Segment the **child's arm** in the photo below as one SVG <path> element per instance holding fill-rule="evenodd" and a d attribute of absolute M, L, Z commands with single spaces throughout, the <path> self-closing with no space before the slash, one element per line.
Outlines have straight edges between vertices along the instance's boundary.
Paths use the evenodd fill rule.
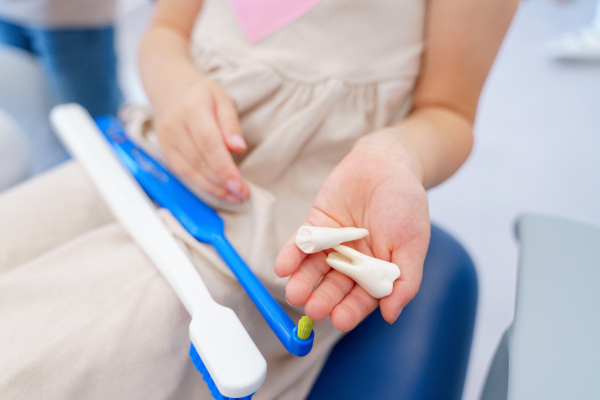
<path fill-rule="evenodd" d="M 160 0 L 157 5 L 156 14 L 141 44 L 140 56 L 141 74 L 145 90 L 156 112 L 156 125 L 159 143 L 172 170 L 190 180 L 199 187 L 234 204 L 248 196 L 249 192 L 229 152 L 242 152 L 247 148 L 241 132 L 235 106 L 230 98 L 220 86 L 205 77 L 194 65 L 190 56 L 190 36 L 196 19 L 202 7 L 202 0 Z"/>
<path fill-rule="evenodd" d="M 294 305 L 304 305 L 308 316 L 319 321 L 330 315 L 335 328 L 345 331 L 350 330 L 379 305 L 384 318 L 390 323 L 396 320 L 402 309 L 417 294 L 429 240 L 430 228 L 426 190 L 442 182 L 454 173 L 466 159 L 472 147 L 474 118 L 481 89 L 516 7 L 517 1 L 433 0 L 428 3 L 425 51 L 418 84 L 414 93 L 414 107 L 408 117 L 398 124 L 363 137 L 330 175 L 316 198 L 306 224 L 320 226 L 354 226 L 369 229 L 370 235 L 353 245 L 360 252 L 397 264 L 403 275 L 395 282 L 392 294 L 378 301 L 370 296 L 350 279 L 329 267 L 322 252 L 308 256 L 298 250 L 292 237 L 280 253 L 274 267 L 279 276 L 291 275 L 285 291 L 288 299 Z M 322 277 L 320 285 L 312 290 Z"/>

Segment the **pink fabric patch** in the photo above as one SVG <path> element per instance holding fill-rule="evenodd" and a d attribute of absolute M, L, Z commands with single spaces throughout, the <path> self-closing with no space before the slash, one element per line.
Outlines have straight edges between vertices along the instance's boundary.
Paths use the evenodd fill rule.
<path fill-rule="evenodd" d="M 287 26 L 302 16 L 323 0 L 231 0 L 234 12 L 249 43 L 255 43 L 269 35 Z"/>

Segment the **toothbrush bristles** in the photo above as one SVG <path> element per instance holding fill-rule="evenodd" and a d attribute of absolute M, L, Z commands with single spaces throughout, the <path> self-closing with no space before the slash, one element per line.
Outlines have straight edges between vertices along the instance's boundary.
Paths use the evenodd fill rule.
<path fill-rule="evenodd" d="M 251 400 L 253 394 L 240 398 L 233 398 L 222 395 L 219 391 L 214 381 L 205 366 L 195 348 L 193 344 L 191 344 L 189 354 L 191 358 L 192 362 L 196 368 L 202 375 L 204 380 L 207 384 L 210 391 L 213 397 L 217 400 Z"/>

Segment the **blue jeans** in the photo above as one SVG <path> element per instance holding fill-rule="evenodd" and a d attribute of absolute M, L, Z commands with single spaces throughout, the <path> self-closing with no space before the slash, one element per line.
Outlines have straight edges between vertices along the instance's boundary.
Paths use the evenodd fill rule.
<path fill-rule="evenodd" d="M 116 56 L 114 45 L 114 30 L 112 26 L 99 28 L 49 29 L 20 26 L 0 19 L 0 43 L 19 48 L 34 54 L 39 58 L 48 81 L 55 103 L 76 102 L 85 107 L 92 116 L 107 115 L 115 115 L 122 102 L 122 95 L 117 83 Z"/>

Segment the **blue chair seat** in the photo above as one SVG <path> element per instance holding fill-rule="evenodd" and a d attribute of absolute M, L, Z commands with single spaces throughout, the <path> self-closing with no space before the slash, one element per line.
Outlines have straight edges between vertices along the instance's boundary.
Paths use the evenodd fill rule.
<path fill-rule="evenodd" d="M 425 262 L 422 282 L 419 293 L 403 311 L 399 319 L 391 325 L 384 321 L 377 309 L 357 327 L 342 338 L 333 349 L 308 398 L 312 400 L 351 399 L 399 399 L 414 400 L 437 399 L 448 400 L 461 398 L 466 374 L 474 327 L 478 290 L 476 273 L 472 260 L 462 246 L 450 235 L 438 227 L 432 226 L 430 245 Z"/>

